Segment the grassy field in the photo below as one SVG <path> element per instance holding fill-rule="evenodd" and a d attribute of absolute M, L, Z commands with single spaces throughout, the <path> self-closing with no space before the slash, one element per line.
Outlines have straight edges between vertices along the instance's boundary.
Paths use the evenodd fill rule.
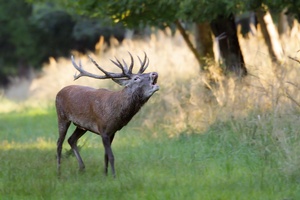
<path fill-rule="evenodd" d="M 149 130 L 145 131 L 129 126 L 117 134 L 113 147 L 116 160 L 117 176 L 114 180 L 110 174 L 107 178 L 103 173 L 103 149 L 100 137 L 88 132 L 80 142 L 82 155 L 86 164 L 86 169 L 84 173 L 79 173 L 75 157 L 64 157 L 62 167 L 62 176 L 58 178 L 56 173 L 55 144 L 57 135 L 56 126 L 56 118 L 54 108 L 26 108 L 22 111 L 17 113 L 12 112 L 0 115 L 0 158 L 1 162 L 0 179 L 0 199 L 113 199 L 218 199 L 222 200 L 233 199 L 281 199 L 300 199 L 300 172 L 296 170 L 290 172 L 284 171 L 286 158 L 284 152 L 280 147 L 280 141 L 276 141 L 269 135 L 256 135 L 254 126 L 235 121 L 215 123 L 204 134 L 184 134 L 171 138 L 162 132 L 156 138 Z M 241 135 L 238 128 L 241 124 L 249 127 L 239 129 L 242 131 L 249 130 Z M 289 142 L 289 146 L 300 140 L 291 137 Z M 64 147 L 66 153 L 69 147 L 66 143 Z"/>
<path fill-rule="evenodd" d="M 112 146 L 115 156 L 117 177 L 113 179 L 110 173 L 107 178 L 103 172 L 103 149 L 101 139 L 95 134 L 87 133 L 79 142 L 81 153 L 86 165 L 85 173 L 79 173 L 76 158 L 68 155 L 69 147 L 65 142 L 61 178 L 56 175 L 56 150 L 57 130 L 55 109 L 53 105 L 55 95 L 61 87 L 71 84 L 89 85 L 95 87 L 104 87 L 115 90 L 120 89 L 109 81 L 102 81 L 83 78 L 75 82 L 72 80 L 74 72 L 69 59 L 50 60 L 49 64 L 45 65 L 41 74 L 32 80 L 17 80 L 5 93 L 5 97 L 0 96 L 0 199 L 145 199 L 174 199 L 229 200 L 233 199 L 278 200 L 300 200 L 300 125 L 299 120 L 300 108 L 300 72 L 298 63 L 287 59 L 287 55 L 296 57 L 300 46 L 299 38 L 284 39 L 286 58 L 279 64 L 272 63 L 262 39 L 258 36 L 248 40 L 240 39 L 241 45 L 249 75 L 242 79 L 230 75 L 225 77 L 218 66 L 209 66 L 209 72 L 201 74 L 193 56 L 184 43 L 180 36 L 170 37 L 158 34 L 147 41 L 124 41 L 122 45 L 113 47 L 105 52 L 91 53 L 102 66 L 112 67 L 108 59 L 116 57 L 129 60 L 128 51 L 135 55 L 141 55 L 146 51 L 150 61 L 149 70 L 158 72 L 160 89 L 125 128 L 118 132 Z M 91 64 L 86 55 L 75 55 L 76 60 L 81 59 L 84 67 L 92 71 Z"/>

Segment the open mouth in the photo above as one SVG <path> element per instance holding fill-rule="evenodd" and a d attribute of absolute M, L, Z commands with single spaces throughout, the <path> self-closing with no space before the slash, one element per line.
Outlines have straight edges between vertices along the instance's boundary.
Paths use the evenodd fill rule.
<path fill-rule="evenodd" d="M 152 85 L 156 85 L 158 78 L 158 74 L 155 72 L 154 71 L 151 75 L 152 83 Z"/>
<path fill-rule="evenodd" d="M 159 76 L 155 76 L 152 82 L 152 85 L 156 85 L 158 77 Z"/>
<path fill-rule="evenodd" d="M 159 90 L 159 86 L 157 85 L 158 75 L 155 71 L 151 76 L 152 80 L 153 93 L 154 92 L 156 91 Z"/>

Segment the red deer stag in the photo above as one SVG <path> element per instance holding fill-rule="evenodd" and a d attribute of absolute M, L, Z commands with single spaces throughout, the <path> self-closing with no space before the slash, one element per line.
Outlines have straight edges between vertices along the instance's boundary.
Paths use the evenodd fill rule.
<path fill-rule="evenodd" d="M 108 168 L 108 162 L 110 163 L 113 176 L 115 176 L 114 161 L 114 156 L 111 147 L 116 131 L 121 129 L 125 126 L 147 101 L 160 87 L 157 85 L 158 73 L 152 72 L 143 74 L 149 63 L 146 53 L 143 62 L 138 56 L 141 66 L 137 74 L 132 73 L 134 62 L 132 55 L 129 52 L 131 60 L 129 68 L 123 59 L 123 65 L 117 58 L 116 61 L 111 60 L 117 67 L 121 69 L 121 73 L 116 73 L 108 72 L 101 67 L 90 57 L 92 63 L 105 75 L 96 75 L 86 71 L 82 67 L 80 61 L 78 66 L 72 55 L 72 64 L 80 73 L 74 76 L 74 80 L 84 76 L 100 79 L 110 79 L 125 87 L 120 91 L 112 91 L 105 89 L 96 89 L 84 86 L 72 85 L 66 87 L 59 91 L 56 97 L 56 106 L 58 121 L 59 137 L 57 143 L 57 158 L 58 172 L 60 173 L 61 156 L 62 152 L 62 147 L 68 128 L 72 122 L 76 127 L 75 132 L 67 139 L 78 161 L 79 169 L 83 170 L 85 166 L 79 153 L 77 145 L 77 140 L 88 131 L 90 131 L 101 136 L 105 151 L 104 162 L 105 160 L 105 173 L 107 176 Z"/>

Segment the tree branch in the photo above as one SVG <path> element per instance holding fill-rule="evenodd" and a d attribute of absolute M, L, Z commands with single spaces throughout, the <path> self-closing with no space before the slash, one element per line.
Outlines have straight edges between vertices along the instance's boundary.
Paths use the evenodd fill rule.
<path fill-rule="evenodd" d="M 180 20 L 176 20 L 175 22 L 178 29 L 185 41 L 188 46 L 188 47 L 192 52 L 196 58 L 196 59 L 198 62 L 201 68 L 201 61 L 200 56 L 196 49 L 189 38 L 189 37 L 185 30 L 179 21 Z"/>

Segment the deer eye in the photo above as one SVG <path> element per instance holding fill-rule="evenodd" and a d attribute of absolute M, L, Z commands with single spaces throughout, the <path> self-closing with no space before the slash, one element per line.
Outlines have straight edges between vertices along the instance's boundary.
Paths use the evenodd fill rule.
<path fill-rule="evenodd" d="M 140 77 L 136 77 L 135 76 L 134 81 L 136 81 L 140 80 Z"/>

